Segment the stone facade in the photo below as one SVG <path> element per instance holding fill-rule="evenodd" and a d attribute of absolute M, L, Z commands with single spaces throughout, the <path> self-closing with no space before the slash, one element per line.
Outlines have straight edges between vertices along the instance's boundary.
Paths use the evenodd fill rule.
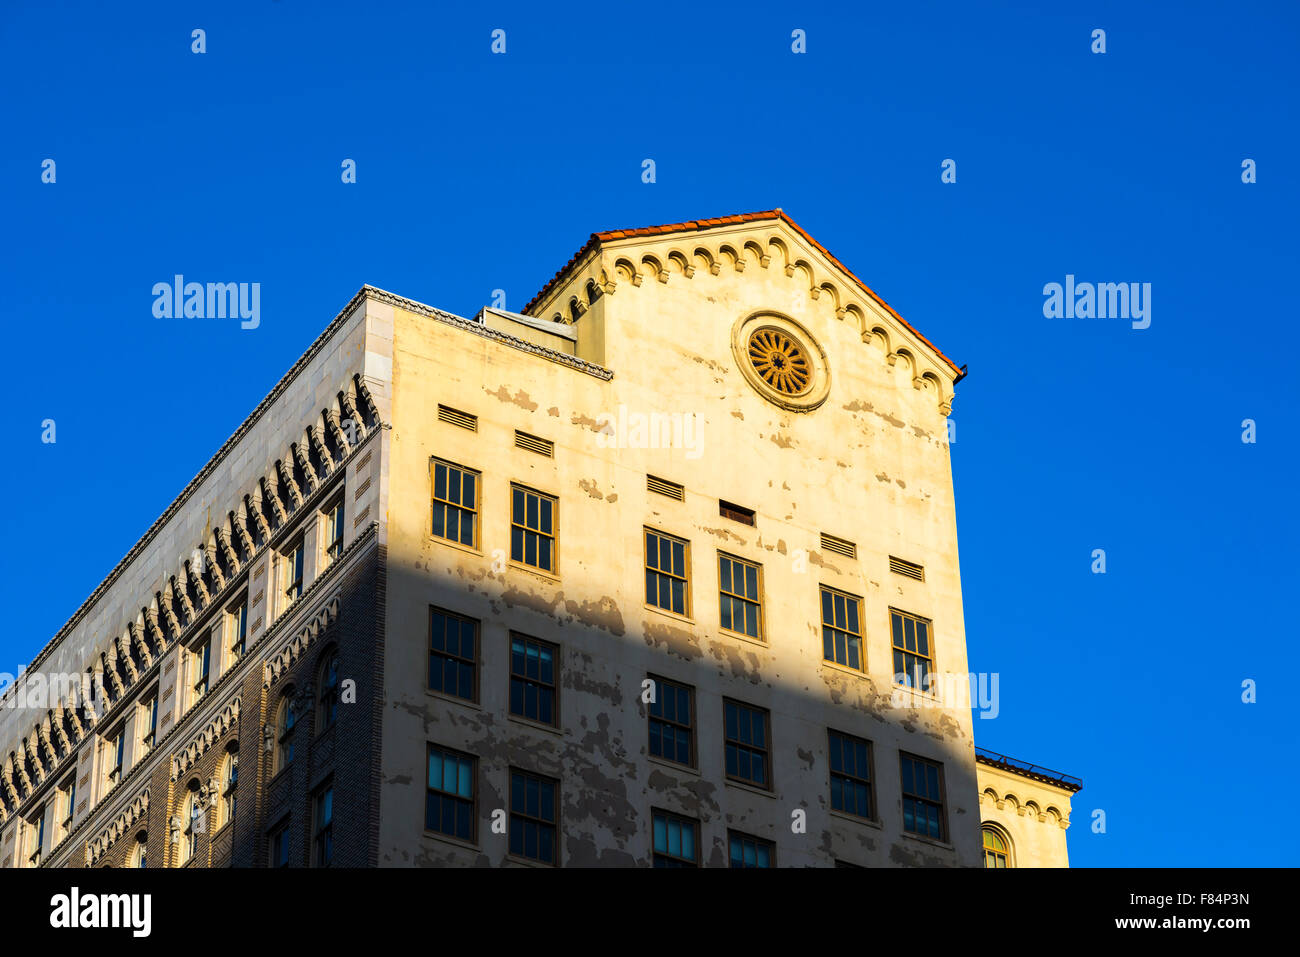
<path fill-rule="evenodd" d="M 965 679 L 967 666 L 946 418 L 962 371 L 784 214 L 778 212 L 596 235 L 521 313 L 486 308 L 472 321 L 366 286 L 39 656 L 0 703 L 0 865 L 130 866 L 144 843 L 149 866 L 312 864 L 321 852 L 321 797 L 329 788 L 331 863 L 358 865 L 641 865 L 656 859 L 656 827 L 687 828 L 694 863 L 723 866 L 737 853 L 781 866 L 979 865 L 981 808 L 969 703 L 898 682 L 897 665 Z M 647 532 L 679 545 L 680 608 L 647 598 Z M 664 731 L 658 695 L 679 686 L 690 700 L 685 763 L 652 753 L 650 734 Z M 91 672 L 105 692 L 89 700 L 36 700 L 42 676 Z M 467 638 L 459 661 L 430 645 L 433 623 L 456 620 Z M 447 467 L 474 478 L 470 508 L 435 489 Z M 895 654 L 892 630 L 905 624 L 924 646 Z M 77 795 L 67 827 L 59 788 L 75 774 Z M 724 627 L 724 607 L 757 615 L 755 626 Z M 239 755 L 236 813 L 226 814 L 232 755 Z M 153 695 L 158 702 L 153 748 L 141 744 Z M 242 657 L 229 651 L 242 615 L 248 630 Z M 761 726 L 761 742 L 737 730 L 742 713 Z M 753 592 L 722 578 L 751 568 Z M 866 757 L 848 771 L 831 749 Z M 207 691 L 195 693 L 210 638 Z M 462 676 L 450 693 L 430 669 Z M 449 534 L 449 509 L 474 532 Z M 461 769 L 430 786 L 432 766 Z M 186 831 L 196 805 L 199 835 Z"/>
<path fill-rule="evenodd" d="M 977 780 L 980 791 L 980 813 L 983 830 L 991 833 L 984 838 L 987 866 L 1028 867 L 1069 867 L 1066 833 L 1070 825 L 1071 797 L 1083 787 L 1080 779 L 981 750 L 977 751 Z"/>

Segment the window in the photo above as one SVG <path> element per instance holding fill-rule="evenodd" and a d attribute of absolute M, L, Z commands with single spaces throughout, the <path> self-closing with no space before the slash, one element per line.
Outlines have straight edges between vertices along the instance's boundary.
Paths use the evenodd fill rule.
<path fill-rule="evenodd" d="M 476 758 L 430 744 L 428 756 L 425 829 L 473 843 L 476 839 L 475 788 Z"/>
<path fill-rule="evenodd" d="M 431 462 L 431 475 L 433 495 L 432 508 L 432 535 L 473 548 L 477 547 L 479 473 L 436 459 Z"/>
<path fill-rule="evenodd" d="M 333 855 L 332 826 L 332 784 L 328 784 L 316 793 L 313 804 L 313 859 L 315 867 L 328 867 L 332 863 Z"/>
<path fill-rule="evenodd" d="M 199 645 L 195 646 L 191 653 L 191 680 L 193 695 L 191 704 L 197 703 L 207 692 L 209 688 L 211 649 L 211 637 L 210 632 Z"/>
<path fill-rule="evenodd" d="M 891 609 L 891 628 L 893 640 L 894 683 L 928 691 L 933 658 L 931 636 L 932 622 L 906 613 Z"/>
<path fill-rule="evenodd" d="M 1004 869 L 1010 867 L 1010 842 L 999 830 L 985 825 L 982 829 L 984 856 L 984 867 L 990 869 Z"/>
<path fill-rule="evenodd" d="M 325 562 L 326 566 L 341 557 L 343 551 L 344 537 L 344 501 L 342 497 L 325 511 Z"/>
<path fill-rule="evenodd" d="M 645 565 L 646 601 L 648 605 L 683 615 L 689 615 L 689 544 L 684 540 L 646 529 L 645 534 Z"/>
<path fill-rule="evenodd" d="M 831 795 L 831 805 L 834 810 L 866 819 L 874 819 L 871 773 L 871 744 L 866 740 L 831 730 L 828 734 Z"/>
<path fill-rule="evenodd" d="M 653 676 L 649 676 L 654 685 L 654 700 L 648 704 L 649 726 L 649 753 L 653 756 L 690 767 L 695 766 L 693 711 L 693 689 L 688 686 Z"/>
<path fill-rule="evenodd" d="M 719 578 L 721 625 L 723 629 L 746 635 L 753 638 L 760 638 L 762 630 L 760 589 L 761 581 L 761 571 L 758 565 L 719 552 Z"/>
<path fill-rule="evenodd" d="M 124 728 L 119 727 L 116 732 L 106 738 L 104 746 L 105 766 L 105 791 L 109 790 L 116 786 L 122 777 L 124 756 L 124 745 L 125 741 Z"/>
<path fill-rule="evenodd" d="M 154 746 L 156 738 L 158 709 L 158 698 L 156 692 L 142 704 L 141 728 L 142 727 L 141 741 L 143 748 L 143 753 L 148 753 Z"/>
<path fill-rule="evenodd" d="M 333 726 L 337 718 L 339 696 L 338 651 L 330 650 L 326 655 L 320 669 L 318 681 L 320 689 L 318 726 L 317 734 Z"/>
<path fill-rule="evenodd" d="M 518 485 L 512 485 L 512 504 L 511 557 L 513 561 L 553 573 L 556 567 L 556 513 L 558 506 L 554 498 Z"/>
<path fill-rule="evenodd" d="M 38 867 L 41 863 L 44 844 L 45 826 L 45 807 L 42 805 L 35 809 L 35 815 L 28 823 L 28 863 L 30 867 Z"/>
<path fill-rule="evenodd" d="M 938 840 L 946 840 L 943 797 L 942 765 L 905 753 L 900 753 L 904 823 L 904 831 Z"/>
<path fill-rule="evenodd" d="M 295 691 L 291 688 L 284 693 L 277 712 L 276 727 L 276 742 L 272 773 L 278 773 L 293 761 L 293 742 L 292 735 L 296 722 L 295 707 L 293 697 Z"/>
<path fill-rule="evenodd" d="M 237 811 L 238 753 L 235 748 L 228 751 L 223 760 L 220 773 L 221 792 L 219 828 L 233 822 Z"/>
<path fill-rule="evenodd" d="M 775 846 L 772 842 L 735 831 L 729 831 L 728 835 L 730 868 L 770 868 L 774 866 Z"/>
<path fill-rule="evenodd" d="M 269 866 L 276 868 L 287 868 L 289 864 L 289 820 L 285 819 L 272 833 L 269 840 L 270 847 Z"/>
<path fill-rule="evenodd" d="M 859 670 L 865 670 L 861 628 L 861 599 L 851 595 L 822 586 L 821 593 L 823 636 L 823 655 L 825 660 Z"/>
<path fill-rule="evenodd" d="M 813 375 L 813 368 L 801 343 L 781 330 L 773 327 L 764 327 L 754 331 L 749 337 L 747 351 L 752 365 L 766 385 L 778 392 L 787 395 L 801 395 L 809 389 Z"/>
<path fill-rule="evenodd" d="M 768 724 L 769 716 L 766 710 L 749 706 L 729 699 L 724 699 L 725 765 L 727 778 L 767 789 L 771 789 L 770 772 L 770 757 Z"/>
<path fill-rule="evenodd" d="M 698 866 L 698 824 L 697 820 L 655 809 L 652 813 L 653 847 L 653 866 L 657 868 L 689 868 Z"/>
<path fill-rule="evenodd" d="M 64 838 L 71 829 L 76 795 L 76 776 L 75 771 L 60 787 L 60 805 L 62 809 L 60 825 L 60 839 Z"/>
<path fill-rule="evenodd" d="M 756 515 L 754 510 L 719 500 L 719 512 L 720 516 L 736 521 L 749 526 L 756 526 Z"/>
<path fill-rule="evenodd" d="M 229 646 L 232 663 L 238 661 L 243 655 L 246 649 L 248 604 L 246 597 L 237 605 L 231 608 L 230 614 L 231 636 Z"/>
<path fill-rule="evenodd" d="M 195 857 L 198 849 L 198 836 L 204 829 L 202 808 L 198 792 L 199 785 L 197 781 L 192 781 L 189 786 L 184 803 L 182 816 L 183 830 L 180 851 L 179 865 L 185 865 Z"/>
<path fill-rule="evenodd" d="M 147 835 L 143 833 L 137 837 L 137 841 L 129 860 L 129 867 L 144 869 L 148 868 L 147 854 Z"/>
<path fill-rule="evenodd" d="M 430 630 L 428 684 L 430 690 L 471 701 L 477 701 L 477 671 L 478 625 L 477 621 L 435 608 L 430 608 Z"/>
<path fill-rule="evenodd" d="M 304 547 L 303 542 L 300 537 L 295 544 L 282 554 L 280 560 L 281 590 L 284 597 L 283 607 L 287 607 L 299 598 L 303 591 L 304 563 Z"/>
<path fill-rule="evenodd" d="M 557 781 L 522 771 L 511 769 L 510 797 L 511 811 L 509 825 L 509 847 L 511 855 L 555 866 L 558 861 L 557 834 Z"/>
<path fill-rule="evenodd" d="M 553 726 L 558 726 L 557 689 L 557 646 L 521 635 L 511 634 L 511 647 L 509 700 L 510 714 Z"/>

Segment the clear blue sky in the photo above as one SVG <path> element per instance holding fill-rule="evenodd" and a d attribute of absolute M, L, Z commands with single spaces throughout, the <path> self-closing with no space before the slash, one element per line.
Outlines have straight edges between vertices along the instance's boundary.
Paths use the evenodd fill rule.
<path fill-rule="evenodd" d="M 1296 581 L 1296 189 L 1298 8 L 1291 3 L 888 4 L 716 6 L 250 2 L 83 4 L 7 0 L 0 14 L 1 182 L 8 439 L 0 482 L 8 506 L 0 555 L 0 672 L 30 660 L 363 282 L 470 316 L 500 287 L 518 309 L 593 231 L 782 207 L 970 373 L 955 402 L 954 468 L 970 667 L 1001 674 L 1001 716 L 975 727 L 979 744 L 1084 777 L 1068 841 L 1074 865 L 1297 864 L 1297 837 L 1285 814 L 1296 788 Z M 150 288 L 174 276 L 262 283 L 262 327 L 154 319 Z M 1152 324 L 1043 318 L 1043 285 L 1065 279 L 1152 283 Z M 490 54 L 490 32 L 506 29 L 507 54 Z M 344 158 L 357 160 L 358 184 L 339 182 Z M 1258 681 L 1258 704 L 1241 704 L 1242 680 Z M 1242 159 L 1257 160 L 1258 183 L 1241 183 Z M 940 183 L 940 163 L 957 160 L 957 184 Z M 206 29 L 207 53 L 190 53 L 192 29 Z M 1107 53 L 1090 53 L 1092 29 L 1106 29 Z M 1090 573 L 1093 549 L 1106 549 L 1107 574 Z M 1089 831 L 1092 808 L 1107 812 L 1106 834 Z M 794 28 L 807 31 L 807 54 L 789 51 Z M 1258 443 L 1242 444 L 1244 418 L 1258 422 Z M 657 183 L 641 183 L 642 159 L 656 160 Z M 56 444 L 39 441 L 45 418 L 57 421 Z M 41 184 L 43 159 L 56 160 L 56 184 Z"/>

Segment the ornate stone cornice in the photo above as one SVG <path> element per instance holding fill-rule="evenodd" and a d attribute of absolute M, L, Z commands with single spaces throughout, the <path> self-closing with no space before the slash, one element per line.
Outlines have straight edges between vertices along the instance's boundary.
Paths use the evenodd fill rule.
<path fill-rule="evenodd" d="M 577 321 L 597 298 L 614 293 L 621 281 L 635 289 L 648 277 L 660 284 L 723 274 L 761 274 L 771 268 L 805 291 L 809 300 L 826 301 L 837 320 L 850 323 L 891 367 L 906 366 L 913 389 L 933 394 L 939 413 L 950 415 L 954 386 L 966 373 L 789 217 L 779 210 L 661 226 L 594 233 L 583 247 L 523 309 L 525 315 L 567 324 Z"/>
<path fill-rule="evenodd" d="M 172 759 L 170 780 L 175 781 L 182 775 L 224 734 L 238 721 L 240 710 L 240 697 L 236 696 L 215 714 Z"/>
<path fill-rule="evenodd" d="M 255 425 L 266 415 L 276 401 L 343 327 L 356 308 L 367 298 L 383 299 L 373 287 L 363 286 L 334 318 L 276 385 L 120 561 L 29 664 L 27 670 L 36 671 L 56 646 L 70 633 L 121 575 L 184 506 L 210 476 L 215 472 Z"/>
<path fill-rule="evenodd" d="M 147 785 L 141 793 L 124 808 L 109 825 L 102 829 L 98 835 L 86 844 L 86 863 L 92 865 L 97 863 L 112 846 L 125 834 L 129 833 L 133 826 L 144 818 L 149 806 L 150 790 Z"/>
<path fill-rule="evenodd" d="M 1070 827 L 1070 819 L 1057 807 L 1051 804 L 1044 808 L 1035 801 L 1024 799 L 1013 792 L 1007 792 L 1000 794 L 987 786 L 978 796 L 978 804 L 990 803 L 1000 811 L 1008 811 L 1008 804 L 1017 816 L 1028 817 L 1041 823 L 1055 824 L 1064 830 Z"/>
<path fill-rule="evenodd" d="M 270 687 L 311 647 L 330 624 L 338 618 L 341 601 L 341 593 L 336 592 L 313 614 L 279 650 L 269 655 L 264 667 L 264 687 Z"/>

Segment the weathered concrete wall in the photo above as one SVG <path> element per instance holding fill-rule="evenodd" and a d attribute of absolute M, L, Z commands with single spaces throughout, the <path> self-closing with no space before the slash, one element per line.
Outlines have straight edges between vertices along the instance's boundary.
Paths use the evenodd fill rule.
<path fill-rule="evenodd" d="M 1070 824 L 1072 792 L 980 761 L 977 765 L 977 782 L 980 793 L 979 813 L 981 822 L 1001 829 L 1011 842 L 1011 865 L 1015 867 L 1068 867 L 1067 830 Z"/>
<path fill-rule="evenodd" d="M 806 278 L 750 256 L 742 273 L 729 262 L 714 275 L 703 261 L 689 279 L 680 268 L 635 284 L 625 276 L 578 321 L 580 356 L 602 359 L 615 372 L 611 382 L 407 311 L 396 312 L 389 538 L 389 629 L 381 864 L 498 863 L 506 857 L 506 838 L 488 828 L 491 810 L 507 807 L 510 765 L 562 779 L 563 864 L 633 864 L 649 860 L 651 807 L 701 817 L 704 864 L 725 863 L 727 827 L 776 841 L 778 864 L 979 864 L 979 828 L 971 722 L 967 708 L 891 707 L 890 606 L 934 620 L 938 671 L 967 673 L 952 485 L 942 402 L 952 383 L 919 379 L 933 364 L 900 337 L 864 342 L 859 321 L 840 319 L 830 293 L 812 299 Z M 757 393 L 736 368 L 730 337 L 738 318 L 771 309 L 802 323 L 827 353 L 831 374 L 830 396 L 812 412 L 786 412 Z M 481 761 L 477 847 L 423 834 L 425 742 L 469 752 Z M 544 729 L 507 717 L 508 635 L 511 629 L 562 645 L 560 728 Z M 426 692 L 429 605 L 481 619 L 480 701 L 469 706 Z M 647 725 L 639 690 L 648 672 L 696 687 L 698 772 L 647 758 Z M 434 455 L 482 472 L 482 548 L 473 552 L 430 536 L 429 461 Z M 524 483 L 559 498 L 559 568 L 553 578 L 510 565 L 493 551 L 508 550 L 510 481 Z M 768 793 L 723 780 L 722 697 L 771 709 L 774 789 Z M 878 822 L 866 824 L 828 811 L 827 727 L 872 740 Z M 691 541 L 692 615 L 687 619 L 645 607 L 642 528 L 648 525 Z M 898 758 L 900 749 L 944 763 L 948 840 L 937 843 L 903 835 Z M 759 642 L 719 631 L 717 556 L 719 549 L 762 564 L 767 635 Z M 864 597 L 867 673 L 823 663 L 818 590 L 820 583 Z M 678 413 L 696 417 L 699 442 L 672 448 L 626 447 L 634 436 L 614 435 L 620 447 L 602 447 L 602 413 L 618 421 L 625 414 Z M 513 447 L 514 428 L 555 441 L 554 460 Z M 479 416 L 477 434 L 435 420 L 438 402 Z M 647 472 L 685 485 L 685 503 L 646 492 Z M 754 528 L 718 516 L 719 498 L 757 510 Z M 857 542 L 857 560 L 820 551 L 820 532 Z M 925 583 L 890 574 L 890 554 L 925 565 Z M 807 810 L 807 833 L 792 832 L 792 813 Z M 906 705 L 933 702 L 905 691 Z M 609 276 L 622 250 L 606 255 Z"/>

